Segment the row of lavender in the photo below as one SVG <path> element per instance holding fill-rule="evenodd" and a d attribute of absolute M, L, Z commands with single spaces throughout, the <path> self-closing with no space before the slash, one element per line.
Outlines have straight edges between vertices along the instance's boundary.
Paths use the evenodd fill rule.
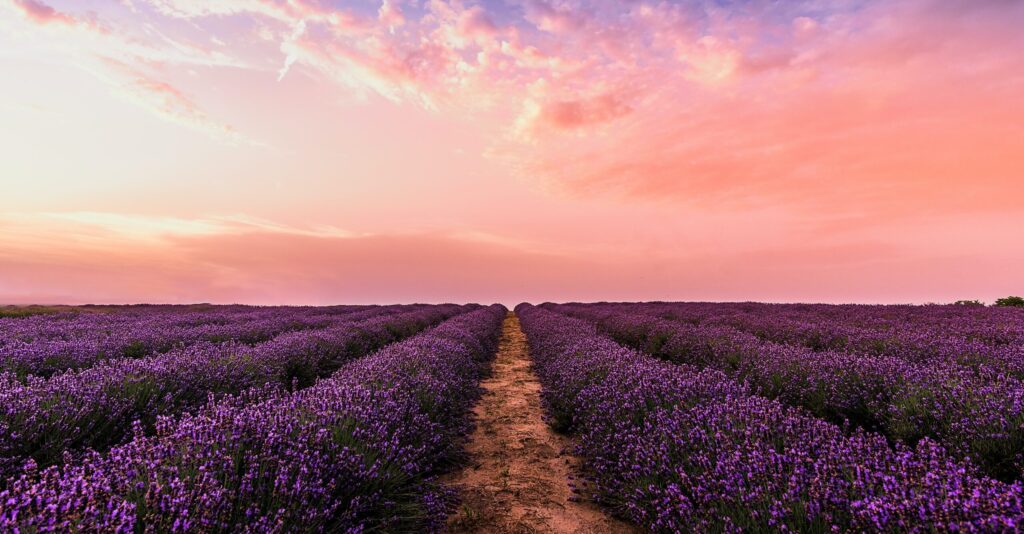
<path fill-rule="evenodd" d="M 778 343 L 804 346 L 813 350 L 838 350 L 868 355 L 893 356 L 920 363 L 954 362 L 971 367 L 985 365 L 1024 379 L 1024 312 L 1017 308 L 950 305 L 904 306 L 820 305 L 781 305 L 750 303 L 649 303 L 618 305 L 631 311 L 699 325 L 729 326 Z"/>
<path fill-rule="evenodd" d="M 324 308 L 300 307 L 264 307 L 258 308 L 239 306 L 204 308 L 169 306 L 117 307 L 105 312 L 69 312 L 0 320 L 0 371 L 12 372 L 20 376 L 32 375 L 47 376 L 69 369 L 86 368 L 104 359 L 120 357 L 140 357 L 199 342 L 235 341 L 248 344 L 264 341 L 284 332 L 327 326 L 341 316 L 366 312 L 375 313 L 372 306 L 355 306 Z"/>
<path fill-rule="evenodd" d="M 283 315 L 293 317 L 307 315 L 326 316 L 344 314 L 379 307 L 374 305 L 304 306 L 195 305 L 123 305 L 67 307 L 51 313 L 30 315 L 13 318 L 0 318 L 0 346 L 11 340 L 27 342 L 42 340 L 70 339 L 93 333 L 98 330 L 105 334 L 115 334 L 126 331 L 143 331 L 157 324 L 167 328 L 196 327 L 211 327 Z"/>
<path fill-rule="evenodd" d="M 653 317 L 647 305 L 548 305 L 552 309 L 594 322 L 602 332 L 622 343 L 670 361 L 717 369 L 749 385 L 757 394 L 809 410 L 814 415 L 836 423 L 847 423 L 881 433 L 890 440 L 912 445 L 924 438 L 934 439 L 959 458 L 969 458 L 988 475 L 1007 481 L 1024 479 L 1024 381 L 983 363 L 969 366 L 952 359 L 933 359 L 925 362 L 909 360 L 899 355 L 866 354 L 858 351 L 814 350 L 802 345 L 778 344 L 728 326 L 719 326 L 710 320 L 698 325 Z"/>
<path fill-rule="evenodd" d="M 361 356 L 434 325 L 469 308 L 457 305 L 380 307 L 342 316 L 327 328 L 287 333 L 252 347 L 237 343 L 201 343 L 147 358 L 122 358 L 102 361 L 87 370 L 65 372 L 47 379 L 32 377 L 25 383 L 0 375 L 0 479 L 15 475 L 29 459 L 37 467 L 47 467 L 89 449 L 102 451 L 131 437 L 133 423 L 138 422 L 142 431 L 150 431 L 159 416 L 174 415 L 202 405 L 212 395 L 236 394 L 255 387 L 273 384 L 283 388 L 299 389 L 311 385 L 316 378 L 328 375 L 346 361 Z"/>
<path fill-rule="evenodd" d="M 928 438 L 911 448 L 891 445 L 879 435 L 856 430 L 851 432 L 760 395 L 718 370 L 664 362 L 618 344 L 600 334 L 594 324 L 540 308 L 524 305 L 517 307 L 543 389 L 543 397 L 554 426 L 577 433 L 579 449 L 599 500 L 616 512 L 654 531 L 865 531 L 1014 531 L 1024 519 L 1024 490 L 1020 483 L 1009 484 L 979 475 L 970 463 L 956 460 Z"/>
<path fill-rule="evenodd" d="M 897 331 L 902 332 L 927 330 L 940 335 L 951 335 L 992 345 L 1014 343 L 1024 340 L 1024 326 L 1020 321 L 1020 308 L 953 305 L 851 305 L 739 303 L 653 302 L 642 304 L 647 309 L 659 309 L 684 316 L 687 320 L 710 321 L 733 318 L 741 321 L 766 319 L 772 322 L 793 321 L 826 333 L 833 329 L 839 336 L 834 341 L 842 342 L 842 331 L 872 331 L 876 332 Z"/>
<path fill-rule="evenodd" d="M 469 428 L 468 411 L 479 394 L 478 382 L 494 353 L 505 309 L 497 305 L 457 315 L 432 329 L 343 366 L 331 376 L 302 391 L 256 390 L 210 403 L 193 415 L 158 419 L 156 435 L 140 435 L 104 454 L 90 453 L 80 460 L 22 475 L 0 494 L 0 531 L 217 532 L 412 530 L 418 528 L 438 528 L 452 497 L 434 478 L 460 454 L 458 444 Z"/>

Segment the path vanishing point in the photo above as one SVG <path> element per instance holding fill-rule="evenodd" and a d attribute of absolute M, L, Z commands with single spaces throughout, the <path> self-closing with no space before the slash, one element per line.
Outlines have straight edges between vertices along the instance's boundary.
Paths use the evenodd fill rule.
<path fill-rule="evenodd" d="M 556 433 L 543 421 L 539 382 L 531 367 L 526 338 L 514 313 L 510 312 L 504 321 L 500 343 L 491 376 L 482 382 L 484 393 L 474 409 L 476 426 L 465 448 L 470 458 L 465 466 L 448 480 L 459 489 L 462 505 L 448 520 L 449 531 L 463 533 L 528 533 L 539 532 L 589 534 L 636 532 L 635 528 L 608 516 L 593 503 L 574 501 L 568 484 L 571 476 L 576 474 L 578 459 L 572 456 L 571 438 Z"/>

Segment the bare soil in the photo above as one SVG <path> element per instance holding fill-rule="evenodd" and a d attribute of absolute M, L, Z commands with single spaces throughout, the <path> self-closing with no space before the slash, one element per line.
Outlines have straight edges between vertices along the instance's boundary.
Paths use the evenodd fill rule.
<path fill-rule="evenodd" d="M 554 433 L 542 419 L 540 385 L 531 367 L 526 340 L 516 316 L 510 312 L 503 325 L 502 336 L 491 377 L 482 383 L 485 392 L 474 410 L 477 425 L 466 446 L 469 457 L 467 465 L 446 481 L 460 488 L 462 506 L 448 520 L 448 531 L 462 533 L 529 533 L 540 532 L 586 534 L 636 532 L 635 528 L 606 515 L 594 503 L 573 501 L 568 478 L 576 473 L 578 460 L 571 455 L 572 445 L 570 438 Z"/>

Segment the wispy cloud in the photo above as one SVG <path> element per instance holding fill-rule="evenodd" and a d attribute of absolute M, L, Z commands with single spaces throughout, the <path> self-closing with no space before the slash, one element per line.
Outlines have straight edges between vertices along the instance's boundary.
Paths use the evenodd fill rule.
<path fill-rule="evenodd" d="M 53 25 L 84 28 L 90 31 L 101 33 L 109 33 L 109 30 L 94 19 L 77 17 L 63 13 L 37 0 L 12 0 L 14 6 L 21 14 L 34 23 L 42 25 Z"/>
<path fill-rule="evenodd" d="M 212 119 L 195 101 L 179 88 L 153 74 L 154 66 L 177 64 L 194 66 L 245 67 L 244 63 L 219 52 L 178 42 L 154 30 L 158 38 L 158 42 L 151 42 L 115 29 L 99 20 L 96 15 L 82 16 L 65 13 L 37 0 L 12 0 L 10 6 L 30 27 L 20 29 L 27 36 L 33 36 L 33 30 L 37 29 L 46 33 L 44 44 L 57 50 L 76 66 L 84 69 L 112 87 L 115 93 L 166 120 L 187 126 L 222 142 L 233 144 L 261 144 L 248 139 L 229 125 Z"/>
<path fill-rule="evenodd" d="M 24 227 L 51 227 L 56 224 L 69 224 L 82 229 L 98 231 L 101 235 L 119 236 L 124 238 L 157 241 L 168 238 L 225 234 L 240 234 L 254 232 L 312 237 L 341 238 L 358 237 L 359 234 L 329 225 L 316 225 L 308 227 L 296 227 L 242 214 L 216 215 L 197 218 L 190 218 L 111 212 L 81 211 L 12 214 L 3 219 L 9 224 L 15 223 Z"/>
<path fill-rule="evenodd" d="M 149 110 L 165 120 L 183 125 L 204 133 L 214 139 L 230 144 L 239 144 L 248 141 L 230 125 L 218 122 L 209 117 L 195 102 L 181 90 L 167 82 L 158 79 L 132 66 L 111 58 L 100 58 L 101 68 L 92 72 L 98 77 L 106 81 L 127 99 Z"/>

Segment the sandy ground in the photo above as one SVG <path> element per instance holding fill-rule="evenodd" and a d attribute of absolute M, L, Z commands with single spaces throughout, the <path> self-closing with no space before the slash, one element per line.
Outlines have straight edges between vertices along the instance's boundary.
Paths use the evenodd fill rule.
<path fill-rule="evenodd" d="M 530 366 L 526 339 L 514 314 L 510 313 L 504 323 L 501 341 L 491 377 L 482 383 L 485 393 L 474 410 L 477 426 L 465 448 L 470 455 L 467 466 L 446 480 L 460 488 L 462 506 L 448 520 L 450 532 L 525 533 L 541 532 L 564 533 L 607 533 L 636 532 L 634 528 L 607 516 L 593 503 L 570 501 L 569 477 L 574 471 L 578 460 L 571 455 L 572 444 L 569 438 L 554 433 L 542 420 L 539 383 Z"/>

